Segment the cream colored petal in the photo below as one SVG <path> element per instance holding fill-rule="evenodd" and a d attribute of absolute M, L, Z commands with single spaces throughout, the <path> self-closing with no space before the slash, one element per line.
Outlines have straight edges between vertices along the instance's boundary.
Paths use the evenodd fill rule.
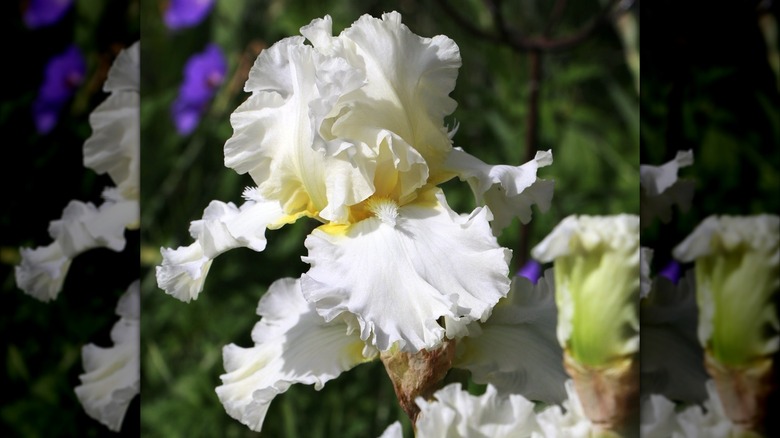
<path fill-rule="evenodd" d="M 640 400 L 641 413 L 640 414 L 640 436 L 643 438 L 672 438 L 678 436 L 681 432 L 677 422 L 675 410 L 675 403 L 660 395 L 655 394 L 651 394 Z"/>
<path fill-rule="evenodd" d="M 454 111 L 457 103 L 448 95 L 454 88 L 458 70 L 461 64 L 459 50 L 454 41 L 442 35 L 431 38 L 424 38 L 414 34 L 401 21 L 401 15 L 395 12 L 382 14 L 381 19 L 365 15 L 338 36 L 344 47 L 340 53 L 356 68 L 365 71 L 366 85 L 341 99 L 340 104 L 344 110 L 333 127 L 334 136 L 360 140 L 375 148 L 379 147 L 379 143 L 372 143 L 375 133 L 383 130 L 391 132 L 413 147 L 424 159 L 433 175 L 440 167 L 452 146 L 442 119 Z M 316 42 L 324 40 L 321 36 L 312 36 Z"/>
<path fill-rule="evenodd" d="M 347 161 L 325 156 L 321 148 L 325 141 L 319 134 L 320 126 L 340 96 L 361 85 L 364 78 L 344 60 L 326 56 L 303 44 L 302 36 L 282 40 L 261 53 L 251 70 L 245 89 L 253 93 L 230 117 L 235 134 L 225 143 L 225 164 L 241 174 L 248 172 L 258 185 L 259 192 L 265 199 L 279 201 L 289 215 L 305 211 L 313 217 L 324 210 L 329 219 L 346 220 L 345 205 L 351 205 L 368 197 L 373 191 L 369 166 L 354 167 Z M 338 186 L 334 181 L 342 181 Z"/>

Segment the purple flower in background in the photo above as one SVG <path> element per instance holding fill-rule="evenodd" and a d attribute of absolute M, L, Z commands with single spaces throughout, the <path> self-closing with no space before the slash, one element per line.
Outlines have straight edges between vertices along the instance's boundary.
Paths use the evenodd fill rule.
<path fill-rule="evenodd" d="M 176 30 L 197 25 L 207 16 L 214 4 L 214 0 L 170 0 L 164 12 L 164 21 L 167 27 L 172 30 Z"/>
<path fill-rule="evenodd" d="M 226 74 L 227 68 L 226 60 L 219 47 L 215 44 L 209 44 L 203 52 L 191 56 L 185 65 L 184 74 L 184 79 L 179 91 L 179 95 L 171 107 L 173 120 L 179 133 L 186 136 L 196 128 L 203 113 L 206 109 L 216 90 L 222 83 Z"/>
<path fill-rule="evenodd" d="M 528 279 L 535 285 L 542 274 L 542 267 L 540 263 L 534 260 L 529 260 L 517 273 L 518 276 L 522 276 Z"/>
<path fill-rule="evenodd" d="M 37 131 L 41 134 L 45 134 L 51 131 L 56 124 L 61 109 L 73 95 L 77 87 L 83 82 L 86 72 L 86 62 L 84 57 L 76 46 L 72 45 L 62 53 L 53 57 L 48 63 L 45 70 L 43 83 L 39 89 L 39 93 L 33 105 L 33 116 Z"/>
<path fill-rule="evenodd" d="M 28 28 L 34 29 L 51 25 L 59 21 L 66 14 L 74 0 L 29 0 L 26 4 L 23 13 L 23 19 Z"/>
<path fill-rule="evenodd" d="M 664 277 L 676 284 L 681 276 L 681 267 L 679 262 L 672 260 L 659 272 L 659 275 Z"/>

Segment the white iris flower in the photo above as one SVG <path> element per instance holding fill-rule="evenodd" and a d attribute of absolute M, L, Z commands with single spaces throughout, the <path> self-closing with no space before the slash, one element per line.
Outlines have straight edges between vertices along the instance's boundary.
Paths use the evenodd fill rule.
<path fill-rule="evenodd" d="M 329 15 L 301 28 L 302 36 L 286 38 L 260 53 L 250 72 L 244 89 L 252 95 L 230 116 L 234 132 L 224 147 L 226 165 L 240 174 L 249 174 L 256 186 L 245 191 L 243 205 L 213 201 L 189 230 L 196 242 L 176 249 L 162 248 L 163 262 L 157 269 L 158 287 L 180 300 L 191 301 L 201 292 L 213 258 L 235 247 L 265 250 L 265 229 L 275 229 L 305 216 L 323 223 L 306 239 L 308 271 L 299 281 L 303 298 L 328 322 L 344 319 L 354 321 L 359 339 L 384 352 L 394 346 L 411 353 L 440 346 L 446 332 L 441 320 L 485 321 L 496 303 L 509 292 L 508 263 L 510 251 L 499 246 L 490 227 L 501 228 L 517 214 L 524 223 L 530 221 L 530 205 L 548 208 L 552 194 L 552 182 L 537 181 L 536 170 L 553 162 L 550 152 L 540 152 L 535 160 L 518 167 L 488 165 L 454 147 L 443 119 L 454 111 L 457 102 L 450 98 L 461 62 L 458 46 L 448 37 L 421 38 L 402 24 L 400 14 L 393 12 L 377 18 L 366 15 L 335 37 Z M 481 207 L 464 216 L 451 210 L 437 185 L 457 176 L 470 182 Z M 456 263 L 469 269 L 452 269 Z"/>

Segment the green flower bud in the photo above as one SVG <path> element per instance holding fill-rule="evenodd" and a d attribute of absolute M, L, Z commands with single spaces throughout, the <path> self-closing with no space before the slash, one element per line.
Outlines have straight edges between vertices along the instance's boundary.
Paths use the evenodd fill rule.
<path fill-rule="evenodd" d="M 710 356 L 726 367 L 745 366 L 772 355 L 777 351 L 780 343 L 780 328 L 775 300 L 780 284 L 780 217 L 776 215 L 758 215 L 745 217 L 711 216 L 706 219 L 681 243 L 672 251 L 676 259 L 686 262 L 695 261 L 696 296 L 699 309 L 698 332 L 699 340 Z"/>
<path fill-rule="evenodd" d="M 554 261 L 555 273 L 556 303 L 559 311 L 557 333 L 559 342 L 573 360 L 584 366 L 597 368 L 607 366 L 635 353 L 639 345 L 639 331 L 638 310 L 640 279 L 639 218 L 634 215 L 618 215 L 614 216 L 570 216 L 565 219 L 539 244 L 532 251 L 533 258 L 545 262 Z"/>

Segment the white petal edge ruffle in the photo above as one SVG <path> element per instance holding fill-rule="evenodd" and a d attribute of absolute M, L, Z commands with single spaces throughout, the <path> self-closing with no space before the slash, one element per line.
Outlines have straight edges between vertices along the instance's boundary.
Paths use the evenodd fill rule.
<path fill-rule="evenodd" d="M 229 250 L 240 247 L 246 247 L 258 252 L 264 251 L 266 245 L 265 232 L 267 228 L 277 228 L 288 222 L 294 221 L 295 217 L 287 216 L 278 202 L 262 200 L 256 189 L 247 189 L 244 193 L 246 201 L 240 208 L 229 202 L 212 201 L 204 211 L 202 219 L 191 222 L 190 233 L 195 240 L 191 245 L 175 249 L 161 248 L 163 263 L 155 268 L 158 287 L 179 300 L 186 302 L 196 299 L 203 288 L 206 276 L 214 258 Z"/>
<path fill-rule="evenodd" d="M 552 151 L 537 151 L 534 159 L 520 166 L 498 165 L 489 165 L 459 148 L 454 148 L 447 158 L 445 166 L 448 171 L 454 173 L 469 184 L 479 205 L 487 205 L 495 215 L 491 225 L 496 235 L 512 222 L 513 218 L 518 217 L 522 223 L 527 224 L 532 218 L 531 206 L 536 204 L 540 211 L 545 212 L 549 209 L 553 196 L 554 182 L 537 178 L 537 170 L 553 163 Z"/>
<path fill-rule="evenodd" d="M 428 401 L 419 396 L 415 401 L 421 410 L 416 425 L 417 436 L 421 438 L 478 437 L 502 438 L 527 437 L 539 430 L 534 413 L 534 403 L 517 394 L 501 396 L 493 385 L 488 385 L 485 394 L 476 397 L 461 389 L 461 383 L 452 383 L 434 393 L 432 400 Z"/>
<path fill-rule="evenodd" d="M 259 302 L 257 312 L 262 318 L 251 331 L 255 347 L 244 348 L 231 344 L 224 347 L 223 356 L 226 373 L 221 376 L 222 385 L 216 388 L 217 394 L 229 415 L 256 431 L 261 431 L 267 410 L 275 396 L 286 391 L 292 384 L 299 383 L 313 385 L 318 391 L 328 381 L 359 364 L 376 357 L 376 351 L 369 349 L 356 333 L 350 333 L 349 326 L 341 320 L 327 323 L 302 296 L 298 279 L 286 278 L 275 281 Z"/>
<path fill-rule="evenodd" d="M 111 330 L 111 336 L 114 346 L 105 348 L 90 344 L 83 347 L 82 356 L 85 373 L 80 375 L 81 384 L 75 388 L 76 395 L 88 415 L 105 425 L 114 432 L 119 431 L 131 400 L 140 393 L 140 283 L 137 279 L 121 297 L 115 312 L 121 317 Z"/>
<path fill-rule="evenodd" d="M 437 322 L 442 316 L 467 321 L 486 320 L 496 302 L 509 292 L 508 262 L 512 252 L 499 246 L 488 225 L 489 210 L 479 207 L 470 215 L 459 215 L 450 209 L 441 191 L 437 189 L 420 196 L 416 202 L 398 208 L 391 202 L 373 216 L 352 225 L 319 227 L 306 238 L 305 245 L 310 251 L 304 259 L 312 267 L 301 279 L 303 296 L 315 305 L 319 313 L 329 321 L 345 313 L 355 315 L 360 325 L 361 338 L 385 352 L 397 341 L 403 351 L 415 352 L 438 346 L 446 332 Z M 469 269 L 452 269 L 457 265 L 469 266 Z"/>

